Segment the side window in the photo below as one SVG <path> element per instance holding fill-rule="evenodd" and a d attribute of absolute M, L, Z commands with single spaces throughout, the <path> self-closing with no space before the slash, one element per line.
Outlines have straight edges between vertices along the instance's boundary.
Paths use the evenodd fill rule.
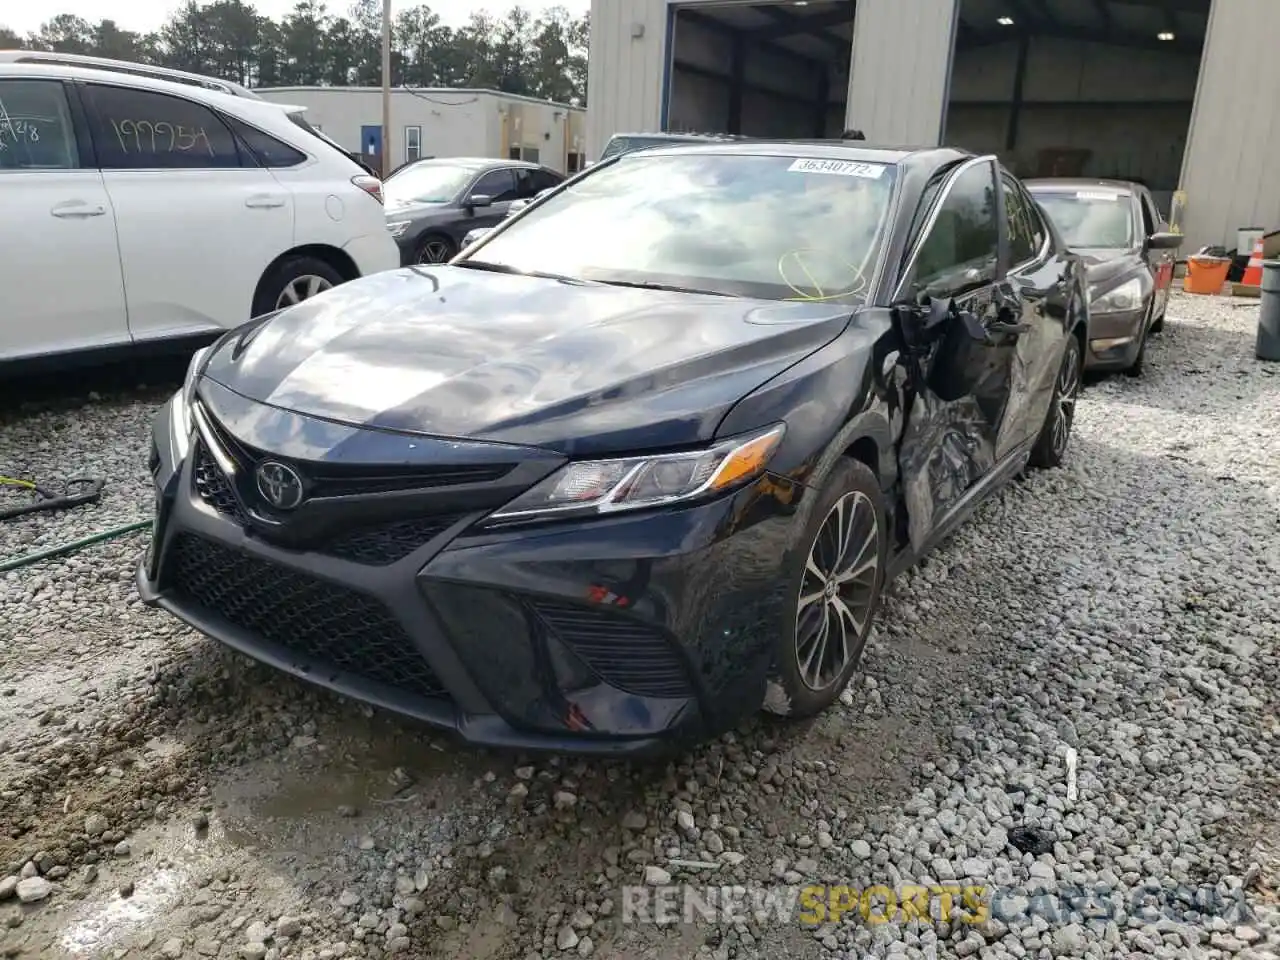
<path fill-rule="evenodd" d="M 270 168 L 282 168 L 296 166 L 304 162 L 308 158 L 305 154 L 272 136 L 234 118 L 224 118 L 250 156 L 260 166 Z"/>
<path fill-rule="evenodd" d="M 1032 260 L 1039 250 L 1039 245 L 1035 240 L 1029 203 L 1014 180 L 1006 175 L 1001 178 L 1004 192 L 1006 221 L 1009 240 L 1009 266 L 1015 267 Z"/>
<path fill-rule="evenodd" d="M 21 170 L 73 169 L 79 167 L 78 144 L 63 84 L 56 80 L 32 80 L 2 79 L 0 83 L 0 171 Z"/>
<path fill-rule="evenodd" d="M 510 169 L 491 170 L 481 176 L 470 192 L 473 195 L 487 195 L 495 202 L 504 202 L 516 199 L 516 187 L 514 178 Z"/>
<path fill-rule="evenodd" d="M 523 168 L 518 168 L 513 171 L 516 179 L 516 194 L 517 198 L 532 198 L 536 192 L 534 185 L 533 171 Z"/>
<path fill-rule="evenodd" d="M 84 86 L 91 106 L 91 125 L 100 165 L 104 169 L 199 169 L 240 167 L 242 163 L 235 139 L 226 124 L 209 108 L 189 100 L 141 89 L 93 84 Z"/>
<path fill-rule="evenodd" d="M 532 177 L 532 187 L 534 195 L 544 190 L 558 186 L 564 180 L 561 176 L 550 170 L 541 169 L 533 172 Z"/>
<path fill-rule="evenodd" d="M 994 279 L 998 260 L 999 225 L 993 166 L 988 161 L 968 168 L 952 182 L 930 232 L 925 239 L 916 262 L 912 286 L 915 291 L 953 294 Z"/>

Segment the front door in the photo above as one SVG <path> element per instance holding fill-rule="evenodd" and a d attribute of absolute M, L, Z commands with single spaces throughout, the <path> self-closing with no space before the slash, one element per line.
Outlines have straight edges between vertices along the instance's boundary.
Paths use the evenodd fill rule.
<path fill-rule="evenodd" d="M 934 209 L 924 221 L 921 237 L 906 262 L 896 301 L 932 304 L 932 320 L 906 333 L 913 395 L 899 450 L 911 544 L 917 551 L 1018 443 L 1008 429 L 1010 400 L 1015 384 L 1022 304 L 1017 286 L 1007 282 L 1001 264 L 1001 205 L 995 160 L 987 156 L 963 163 L 942 186 Z"/>
<path fill-rule="evenodd" d="M 270 172 L 242 153 L 228 126 L 207 106 L 179 96 L 120 85 L 86 83 L 84 89 L 102 175 L 116 215 L 131 334 L 138 341 L 160 339 L 235 327 L 251 317 L 254 294 L 270 263 L 294 245 L 294 196 Z"/>
<path fill-rule="evenodd" d="M 115 216 L 99 171 L 81 160 L 93 155 L 80 140 L 88 135 L 74 127 L 64 84 L 59 80 L 0 78 L 0 286 L 5 304 L 0 312 L 0 360 L 129 343 L 125 298 L 116 238 Z"/>
<path fill-rule="evenodd" d="M 1163 317 L 1172 289 L 1176 257 L 1176 252 L 1171 249 L 1152 249 L 1144 243 L 1145 257 L 1152 274 L 1154 284 L 1152 318 Z M 1159 214 L 1149 193 L 1140 190 L 1139 198 L 1146 237 L 1166 230 L 1166 225 Z"/>

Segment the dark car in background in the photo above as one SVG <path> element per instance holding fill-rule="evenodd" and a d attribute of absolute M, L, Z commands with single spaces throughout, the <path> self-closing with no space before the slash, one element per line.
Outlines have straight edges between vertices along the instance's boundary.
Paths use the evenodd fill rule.
<path fill-rule="evenodd" d="M 402 265 L 446 262 L 459 252 L 469 231 L 492 226 L 504 219 L 513 201 L 530 199 L 540 192 L 558 185 L 565 179 L 560 173 L 534 163 L 483 158 L 435 158 L 420 160 L 401 167 L 385 180 L 383 186 L 388 227 L 400 248 Z"/>
<path fill-rule="evenodd" d="M 901 151 L 827 143 L 780 142 L 656 148 L 606 161 L 493 230 L 451 263 L 376 274 L 252 322 L 195 356 L 184 385 L 154 420 L 152 462 L 158 508 L 152 541 L 137 570 L 140 595 L 237 650 L 318 684 L 449 729 L 478 744 L 627 753 L 718 734 L 759 708 L 799 717 L 822 711 L 844 690 L 860 659 L 884 587 L 1027 466 L 1055 467 L 1066 455 L 1080 379 L 1087 296 L 1082 266 L 998 161 L 949 149 Z"/>
<path fill-rule="evenodd" d="M 1026 181 L 1026 187 L 1062 235 L 1067 245 L 1087 263 L 1090 297 L 1089 346 L 1086 355 L 1086 367 L 1091 370 L 1121 370 L 1135 376 L 1142 372 L 1149 333 L 1161 331 L 1173 283 L 1177 247 L 1181 247 L 1182 235 L 1170 231 L 1147 187 L 1130 181 L 1078 179 L 1043 179 Z"/>

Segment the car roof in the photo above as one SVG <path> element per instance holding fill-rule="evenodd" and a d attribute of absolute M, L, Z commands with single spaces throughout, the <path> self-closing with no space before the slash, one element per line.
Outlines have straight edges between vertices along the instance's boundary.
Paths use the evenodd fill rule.
<path fill-rule="evenodd" d="M 1129 181 L 1094 178 L 1038 178 L 1022 180 L 1023 185 L 1030 191 L 1063 192 L 1073 192 L 1085 190 L 1108 190 L 1123 193 L 1132 193 L 1141 189 L 1141 185 Z"/>
<path fill-rule="evenodd" d="M 96 56 L 48 51 L 18 49 L 14 50 L 0 50 L 0 64 L 34 64 L 102 70 L 113 73 L 136 77 L 147 77 L 170 80 L 182 85 L 217 91 L 248 99 L 263 100 L 258 94 L 237 83 L 186 71 Z"/>
<path fill-rule="evenodd" d="M 802 158 L 843 160 L 859 162 L 928 167 L 942 166 L 975 156 L 969 152 L 947 147 L 912 147 L 875 145 L 862 141 L 781 139 L 777 140 L 748 139 L 686 145 L 675 148 L 652 147 L 642 151 L 644 157 L 665 156 L 687 156 L 693 154 L 762 156 L 788 156 Z M 623 159 L 634 154 L 623 154 Z"/>
<path fill-rule="evenodd" d="M 185 97 L 242 117 L 275 116 L 299 111 L 305 108 L 279 104 L 256 97 L 246 97 L 201 86 L 154 77 L 109 70 L 67 66 L 59 64 L 0 62 L 0 76 L 82 80 L 88 82 L 105 83 Z"/>

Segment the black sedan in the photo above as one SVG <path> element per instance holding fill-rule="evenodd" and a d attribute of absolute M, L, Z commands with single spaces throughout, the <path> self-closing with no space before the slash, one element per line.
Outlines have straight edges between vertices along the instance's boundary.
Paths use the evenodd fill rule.
<path fill-rule="evenodd" d="M 944 149 L 909 152 L 798 142 L 661 148 L 611 159 L 494 230 L 449 265 L 401 269 L 365 278 L 243 326 L 195 357 L 184 386 L 155 419 L 152 464 L 158 507 L 153 540 L 137 571 L 141 595 L 233 648 L 315 683 L 458 732 L 473 743 L 590 752 L 635 752 L 722 732 L 759 707 L 798 717 L 820 712 L 841 694 L 858 664 L 884 586 L 1028 465 L 1052 468 L 1065 458 L 1080 378 L 1087 294 L 1083 269 L 996 160 Z"/>
<path fill-rule="evenodd" d="M 445 263 L 459 252 L 469 231 L 494 225 L 505 218 L 512 203 L 530 200 L 540 192 L 557 186 L 565 179 L 561 174 L 533 163 L 476 158 L 432 158 L 406 164 L 388 177 L 383 186 L 388 228 L 400 248 L 402 264 Z"/>
<path fill-rule="evenodd" d="M 1026 187 L 1058 229 L 1069 248 L 1083 257 L 1087 265 L 1090 295 L 1090 328 L 1085 367 L 1091 370 L 1122 370 L 1134 376 L 1142 372 L 1149 333 L 1161 330 L 1174 278 L 1175 250 L 1182 245 L 1182 235 L 1169 231 L 1147 187 L 1128 181 L 1073 179 L 1027 180 Z"/>

